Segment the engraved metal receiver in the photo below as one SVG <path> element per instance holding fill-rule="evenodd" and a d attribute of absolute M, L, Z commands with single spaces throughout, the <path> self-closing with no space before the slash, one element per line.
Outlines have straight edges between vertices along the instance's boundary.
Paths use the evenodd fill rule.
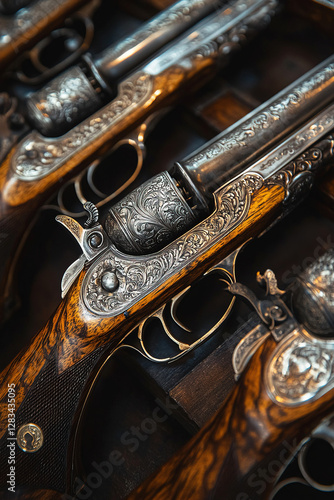
<path fill-rule="evenodd" d="M 284 212 L 288 211 L 300 201 L 313 185 L 316 172 L 333 161 L 333 148 L 334 104 L 330 105 L 296 130 L 277 146 L 245 169 L 243 164 L 262 147 L 258 144 L 257 129 L 266 137 L 281 133 L 292 126 L 296 117 L 292 111 L 297 106 L 297 113 L 303 109 L 305 92 L 313 95 L 314 78 L 313 73 L 282 92 L 253 112 L 236 126 L 230 128 L 192 156 L 181 162 L 177 162 L 169 172 L 162 172 L 140 186 L 109 209 L 104 225 L 104 236 L 110 241 L 108 250 L 102 249 L 96 253 L 97 258 L 89 270 L 83 283 L 82 298 L 89 310 L 95 314 L 106 315 L 124 313 L 138 300 L 154 290 L 167 275 L 191 264 L 194 255 L 205 251 L 205 247 L 221 237 L 221 231 L 237 226 L 245 217 L 249 208 L 251 195 L 263 186 L 280 185 L 285 189 Z M 219 272 L 225 283 L 231 285 L 235 280 L 235 256 L 215 266 L 213 270 Z M 63 297 L 84 266 L 85 258 L 81 257 L 65 274 L 62 283 Z M 165 305 L 155 313 L 170 338 L 181 351 L 176 357 L 197 345 L 197 341 L 190 345 L 175 338 L 164 322 Z M 176 309 L 186 291 L 182 291 L 171 302 L 171 316 L 181 328 L 186 329 L 177 319 Z M 146 319 L 139 329 L 140 348 L 151 359 L 158 360 L 149 354 L 143 344 L 143 334 Z M 69 218 L 61 215 L 57 217 L 78 239 Z M 233 148 L 238 144 L 233 167 L 229 169 Z M 222 319 L 210 330 L 210 335 L 222 324 Z M 114 277 L 110 289 L 107 284 L 112 273 Z M 316 71 L 316 79 L 322 79 L 321 72 Z M 215 190 L 218 181 L 222 187 Z M 227 309 L 231 310 L 232 302 Z"/>
<path fill-rule="evenodd" d="M 62 25 L 66 18 L 92 0 L 1 0 L 0 5 L 0 69 L 4 69 L 18 57 L 22 53 L 32 47 L 46 35 L 56 28 Z"/>
<path fill-rule="evenodd" d="M 13 307 L 15 292 L 14 287 L 15 263 L 30 222 L 40 207 L 44 206 L 59 191 L 59 208 L 63 214 L 74 215 L 65 208 L 62 198 L 62 188 L 73 181 L 80 204 L 84 204 L 89 198 L 82 187 L 83 176 L 87 175 L 87 183 L 93 192 L 92 197 L 98 207 L 114 198 L 136 178 L 142 165 L 145 151 L 144 137 L 159 113 L 164 112 L 192 87 L 201 85 L 216 74 L 219 65 L 228 61 L 230 54 L 241 47 L 252 36 L 268 24 L 277 6 L 277 0 L 236 0 L 210 14 L 151 58 L 148 63 L 131 71 L 119 83 L 116 96 L 105 95 L 106 100 L 100 98 L 98 76 L 88 72 L 86 76 L 80 67 L 74 68 L 76 75 L 68 86 L 66 77 L 64 92 L 67 101 L 61 107 L 57 91 L 46 92 L 44 105 L 51 108 L 54 122 L 71 120 L 73 109 L 77 108 L 77 99 L 90 109 L 93 102 L 99 108 L 59 137 L 46 137 L 36 130 L 22 128 L 19 141 L 17 133 L 1 146 L 12 146 L 9 151 L 2 151 L 0 198 L 0 232 L 7 235 L 5 244 L 1 244 L 0 281 L 0 317 L 2 317 L 1 309 L 8 311 Z M 142 47 L 142 56 L 160 46 L 163 41 L 176 34 L 174 30 L 169 31 L 170 26 L 176 26 L 176 30 L 193 23 L 195 18 L 214 8 L 213 0 L 196 0 L 189 2 L 182 1 L 167 11 L 176 15 L 161 14 L 157 22 L 149 22 L 147 33 L 145 27 L 137 33 L 139 37 L 121 42 L 115 60 L 121 65 L 122 56 L 136 65 L 138 61 L 137 57 L 128 59 L 132 49 Z M 122 144 L 128 144 L 136 150 L 137 164 L 128 179 L 112 193 L 103 193 L 95 183 L 94 171 L 110 152 Z M 327 84 L 319 96 L 320 101 L 327 93 Z M 16 228 L 8 234 L 8 225 Z M 146 32 L 147 44 L 142 38 Z"/>

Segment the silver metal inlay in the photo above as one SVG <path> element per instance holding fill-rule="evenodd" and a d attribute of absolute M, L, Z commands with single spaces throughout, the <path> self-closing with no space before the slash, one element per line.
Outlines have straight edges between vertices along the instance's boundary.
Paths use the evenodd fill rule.
<path fill-rule="evenodd" d="M 178 90 L 184 84 L 189 84 L 189 71 L 200 71 L 204 59 L 208 58 L 212 64 L 225 59 L 228 52 L 240 47 L 250 34 L 268 23 L 274 8 L 277 4 L 277 0 L 238 0 L 224 10 L 215 15 L 203 25 L 199 22 L 189 39 L 191 47 L 183 53 L 183 46 L 187 43 L 184 37 L 179 39 L 171 48 L 175 53 L 171 59 L 172 52 L 168 50 L 121 83 L 118 96 L 110 103 L 62 136 L 54 139 L 44 137 L 35 131 L 31 133 L 17 146 L 16 151 L 11 160 L 11 167 L 15 175 L 22 180 L 28 181 L 40 179 L 62 166 L 82 149 L 82 144 L 88 145 L 93 143 L 105 133 L 112 130 L 116 123 L 123 121 L 138 108 L 143 113 L 163 90 L 159 89 L 153 94 L 156 71 L 163 72 L 168 69 L 170 73 L 167 78 L 173 81 L 173 73 L 179 82 L 178 89 L 172 85 L 171 92 Z M 221 22 L 224 16 L 231 16 L 231 23 L 226 24 Z M 152 65 L 155 60 L 159 60 L 153 72 Z M 196 43 L 191 42 L 192 38 L 197 38 Z M 239 22 L 235 24 L 235 15 Z M 211 24 L 216 24 L 213 30 Z"/>
<path fill-rule="evenodd" d="M 308 335 L 306 331 L 301 328 L 296 330 L 285 339 L 280 342 L 267 365 L 266 370 L 266 381 L 269 394 L 274 401 L 285 406 L 297 406 L 310 401 L 316 400 L 334 387 L 334 343 L 314 338 Z"/>
<path fill-rule="evenodd" d="M 143 61 L 145 57 L 157 50 L 192 24 L 212 10 L 219 7 L 219 0 L 180 0 L 163 11 L 146 23 L 132 34 L 103 51 L 95 62 L 97 68 L 108 82 L 114 78 L 118 78 L 126 73 Z"/>
<path fill-rule="evenodd" d="M 247 164 L 255 162 L 271 144 L 278 143 L 307 118 L 322 110 L 333 98 L 334 86 L 334 55 L 275 96 L 226 130 L 214 139 L 180 163 L 204 194 L 208 196 L 223 183 L 243 170 Z M 294 154 L 298 154 L 298 148 L 305 146 L 325 133 L 322 127 L 329 129 L 333 120 L 333 105 L 309 124 L 309 128 L 301 129 L 301 136 L 295 136 L 286 144 L 269 155 L 267 161 L 261 160 L 261 175 L 270 175 L 271 164 L 275 161 L 275 168 L 279 158 L 283 162 Z M 288 151 L 291 146 L 292 154 Z"/>
<path fill-rule="evenodd" d="M 14 15 L 10 16 L 0 16 L 0 48 L 11 44 L 21 37 L 29 30 L 38 25 L 45 17 L 49 17 L 52 12 L 62 9 L 62 6 L 68 2 L 68 0 L 38 0 L 30 3 L 29 8 L 23 8 Z"/>
<path fill-rule="evenodd" d="M 248 174 L 229 184 L 216 193 L 216 209 L 213 214 L 189 231 L 175 240 L 160 251 L 149 255 L 132 257 L 121 253 L 115 248 L 111 246 L 89 269 L 84 279 L 81 292 L 82 299 L 89 310 L 100 315 L 114 316 L 125 311 L 142 298 L 155 289 L 170 276 L 181 270 L 227 234 L 243 221 L 247 216 L 253 192 L 259 189 L 263 184 L 263 178 L 257 174 Z M 119 283 L 118 289 L 113 293 L 108 293 L 101 287 L 101 278 L 106 271 L 111 269 L 116 270 Z"/>
<path fill-rule="evenodd" d="M 86 117 L 97 109 L 101 104 L 99 97 L 86 76 L 79 67 L 76 66 L 63 73 L 56 78 L 52 80 L 51 84 L 47 85 L 40 90 L 30 95 L 27 101 L 27 106 L 30 118 L 36 125 L 39 131 L 46 135 L 56 135 L 62 131 L 64 123 L 70 126 L 79 122 L 83 118 L 82 113 Z"/>
<path fill-rule="evenodd" d="M 240 341 L 237 345 L 233 353 L 232 359 L 232 363 L 236 378 L 242 373 L 252 356 L 260 346 L 270 334 L 270 332 L 266 326 L 261 323 L 255 327 L 244 337 Z"/>
<path fill-rule="evenodd" d="M 330 249 L 303 272 L 297 279 L 294 295 L 293 305 L 294 311 L 298 317 L 299 321 L 302 322 L 307 329 L 317 335 L 328 336 L 333 337 L 334 333 L 334 250 Z"/>
<path fill-rule="evenodd" d="M 226 56 L 241 44 L 244 40 L 249 26 L 255 25 L 259 23 L 264 25 L 270 21 L 270 15 L 277 6 L 278 2 L 274 0 L 265 1 L 261 0 L 238 0 L 228 4 L 196 25 L 196 30 L 186 35 L 181 44 L 175 44 L 163 52 L 144 67 L 144 71 L 152 75 L 157 75 L 164 71 L 171 66 L 171 63 L 180 66 L 184 66 L 186 70 L 191 68 L 191 60 L 194 58 L 211 57 L 219 53 L 223 56 Z"/>

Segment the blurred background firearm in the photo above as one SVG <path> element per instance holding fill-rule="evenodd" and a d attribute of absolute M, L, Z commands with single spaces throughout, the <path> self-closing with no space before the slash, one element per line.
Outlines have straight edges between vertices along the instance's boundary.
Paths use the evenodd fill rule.
<path fill-rule="evenodd" d="M 59 216 L 58 220 L 67 227 L 81 246 L 83 254 L 65 273 L 62 284 L 63 300 L 54 314 L 28 347 L 17 356 L 1 374 L 1 420 L 6 421 L 8 384 L 16 384 L 16 422 L 19 448 L 17 456 L 17 485 L 60 491 L 72 490 L 72 462 L 76 446 L 76 432 L 92 382 L 104 361 L 134 332 L 132 342 L 149 360 L 170 361 L 184 355 L 216 331 L 217 324 L 195 341 L 186 331 L 180 340 L 169 329 L 164 319 L 170 306 L 173 319 L 178 323 L 176 309 L 186 290 L 197 278 L 212 271 L 220 272 L 231 285 L 235 280 L 234 271 L 229 264 L 234 254 L 245 241 L 260 234 L 297 204 L 311 188 L 317 174 L 333 164 L 333 133 L 334 119 L 331 86 L 333 81 L 334 65 L 330 58 L 183 161 L 179 162 L 168 172 L 163 172 L 142 185 L 111 208 L 103 226 L 99 223 L 97 209 L 91 203 L 85 206 L 90 215 L 85 228 L 68 216 Z M 144 333 L 147 320 L 153 317 L 159 319 L 176 350 L 174 355 L 161 360 L 153 356 L 145 344 Z M 6 453 L 1 453 L 0 473 L 6 471 Z M 1 448 L 7 444 L 5 429 L 2 434 Z"/>
<path fill-rule="evenodd" d="M 231 292 L 248 299 L 256 310 L 260 318 L 259 324 L 246 334 L 234 350 L 233 365 L 238 382 L 218 412 L 176 456 L 128 497 L 128 500 L 150 499 L 159 500 L 190 498 L 194 500 L 262 500 L 270 498 L 277 480 L 297 452 L 307 443 L 313 433 L 332 443 L 334 407 L 333 398 L 333 386 L 334 346 L 333 342 L 334 322 L 333 292 L 334 288 L 334 251 L 330 250 L 299 276 L 294 285 L 291 303 L 294 315 L 286 305 L 287 295 L 278 289 L 274 273 L 268 269 L 258 280 L 265 282 L 267 289 L 266 297 L 259 301 L 254 293 L 241 284 L 235 283 L 229 287 Z M 318 433 L 313 431 L 319 426 Z"/>
<path fill-rule="evenodd" d="M 15 255 L 22 244 L 24 234 L 38 209 L 70 179 L 75 177 L 85 168 L 105 155 L 111 148 L 131 135 L 138 126 L 137 139 L 133 140 L 138 154 L 138 163 L 136 171 L 122 187 L 123 190 L 138 175 L 142 162 L 142 140 L 149 121 L 157 112 L 179 100 L 191 88 L 197 88 L 214 75 L 218 67 L 257 30 L 267 25 L 277 5 L 277 1 L 250 0 L 244 1 L 238 0 L 211 13 L 150 60 L 150 56 L 169 40 L 184 30 L 215 7 L 215 2 L 194 0 L 190 2 L 179 2 L 126 40 L 106 51 L 94 60 L 87 55 L 80 65 L 70 69 L 28 100 L 27 107 L 36 129 L 27 133 L 23 139 L 13 147 L 1 163 L 0 172 L 1 197 L 0 202 L 0 233 L 5 236 L 1 241 L 0 283 L 3 291 L 2 306 L 7 305 L 12 301 L 13 293 L 11 289 L 14 267 Z M 151 61 L 138 69 L 138 64 L 147 58 Z M 56 137 L 50 137 L 58 133 L 64 134 Z M 48 137 L 38 131 L 46 133 L 47 128 Z"/>

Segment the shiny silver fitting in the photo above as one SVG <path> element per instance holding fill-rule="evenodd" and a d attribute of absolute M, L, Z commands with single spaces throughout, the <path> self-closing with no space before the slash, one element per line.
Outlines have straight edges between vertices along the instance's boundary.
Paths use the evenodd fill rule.
<path fill-rule="evenodd" d="M 329 249 L 323 256 L 318 259 L 299 276 L 296 278 L 296 286 L 293 296 L 293 309 L 298 319 L 311 333 L 321 336 L 333 336 L 334 330 L 334 249 Z"/>
<path fill-rule="evenodd" d="M 168 172 L 162 172 L 140 186 L 125 197 L 110 209 L 105 224 L 107 234 L 119 250 L 134 255 L 150 253 L 159 249 L 193 226 L 195 217 L 191 209 L 182 195 L 175 182 Z"/>
<path fill-rule="evenodd" d="M 60 75 L 54 79 L 45 87 L 31 95 L 27 99 L 26 104 L 28 111 L 29 117 L 38 131 L 47 136 L 52 136 L 61 135 L 101 107 L 101 100 L 87 77 L 79 67 L 75 66 Z"/>

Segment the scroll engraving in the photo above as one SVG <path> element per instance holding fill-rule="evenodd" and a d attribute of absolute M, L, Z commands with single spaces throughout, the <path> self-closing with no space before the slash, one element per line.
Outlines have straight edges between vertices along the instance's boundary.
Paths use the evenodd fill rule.
<path fill-rule="evenodd" d="M 32 2 L 28 9 L 19 10 L 15 15 L 9 16 L 0 16 L 0 51 L 2 46 L 6 46 L 25 34 L 24 33 L 40 23 L 45 17 L 49 17 L 51 13 L 62 9 L 64 4 L 66 4 L 68 0 L 40 0 L 36 2 Z M 13 9 L 12 4 L 10 9 Z"/>

